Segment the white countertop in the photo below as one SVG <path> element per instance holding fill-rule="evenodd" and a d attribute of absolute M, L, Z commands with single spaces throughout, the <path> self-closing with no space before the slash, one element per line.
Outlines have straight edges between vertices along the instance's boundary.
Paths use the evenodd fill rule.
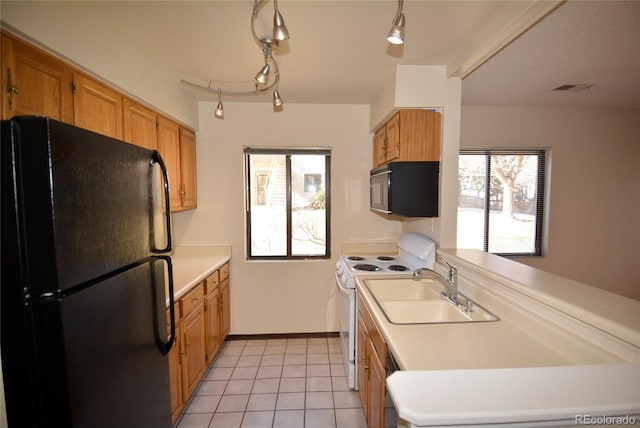
<path fill-rule="evenodd" d="M 387 385 L 400 417 L 416 426 L 437 426 L 453 424 L 475 424 L 520 423 L 561 418 L 573 425 L 577 414 L 601 414 L 606 411 L 640 413 L 640 348 L 636 345 L 640 327 L 635 318 L 640 316 L 640 303 L 603 291 L 555 276 L 548 276 L 534 268 L 490 255 L 474 254 L 474 250 L 440 250 L 441 254 L 459 268 L 460 291 L 499 317 L 501 321 L 480 323 L 398 325 L 389 322 L 365 284 L 365 280 L 376 275 L 358 275 L 356 283 L 359 294 L 367 304 L 401 370 L 388 378 Z M 471 286 L 471 279 L 483 282 L 479 287 Z M 574 299 L 574 293 L 583 294 Z"/>
<path fill-rule="evenodd" d="M 467 263 L 490 278 L 495 278 L 519 292 L 568 314 L 610 334 L 614 335 L 640 348 L 640 302 L 614 293 L 572 280 L 514 261 L 478 250 L 452 249 L 442 249 L 438 252 L 445 257 L 452 256 L 460 263 Z"/>
<path fill-rule="evenodd" d="M 194 286 L 205 279 L 213 272 L 230 260 L 231 250 L 231 246 L 219 245 L 214 246 L 176 246 L 170 255 L 173 267 L 174 291 L 174 299 L 178 299 Z M 167 298 L 167 306 L 170 302 Z"/>
<path fill-rule="evenodd" d="M 526 369 L 503 369 L 436 371 L 397 371 L 388 378 L 387 385 L 400 417 L 418 427 L 449 426 L 476 424 L 495 424 L 550 423 L 572 426 L 576 424 L 576 418 L 581 416 L 620 415 L 636 415 L 635 420 L 640 422 L 640 363 L 589 366 L 545 367 Z"/>

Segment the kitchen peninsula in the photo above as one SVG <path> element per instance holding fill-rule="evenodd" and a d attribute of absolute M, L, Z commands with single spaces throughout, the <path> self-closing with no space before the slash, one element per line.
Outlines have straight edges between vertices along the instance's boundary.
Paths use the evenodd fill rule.
<path fill-rule="evenodd" d="M 630 415 L 640 419 L 640 302 L 629 299 L 553 275 L 519 263 L 478 251 L 441 249 L 438 253 L 458 269 L 458 291 L 501 318 L 496 322 L 422 324 L 399 325 L 390 322 L 368 287 L 366 274 L 359 276 L 357 282 L 359 297 L 375 322 L 389 350 L 401 370 L 387 378 L 386 385 L 398 413 L 400 425 L 410 427 L 458 425 L 560 426 L 574 425 L 580 415 Z M 436 268 L 444 274 L 444 266 Z"/>

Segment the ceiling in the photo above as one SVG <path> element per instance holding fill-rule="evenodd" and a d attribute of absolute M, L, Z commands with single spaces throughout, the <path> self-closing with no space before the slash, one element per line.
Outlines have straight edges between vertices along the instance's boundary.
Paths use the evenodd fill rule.
<path fill-rule="evenodd" d="M 387 0 L 281 0 L 277 3 L 292 37 L 274 51 L 281 73 L 280 91 L 285 103 L 368 104 L 393 76 L 396 65 L 445 65 L 449 76 L 463 77 L 463 104 L 603 105 L 640 108 L 640 1 L 532 1 L 476 0 L 464 1 L 405 0 L 406 25 L 405 45 L 397 46 L 387 44 L 386 37 L 398 3 Z M 49 33 L 60 31 L 70 41 L 82 40 L 88 51 L 93 46 L 104 46 L 107 39 L 114 50 L 132 50 L 141 61 L 128 66 L 146 68 L 149 74 L 160 69 L 176 77 L 174 81 L 196 100 L 210 100 L 216 96 L 180 83 L 182 79 L 205 86 L 209 80 L 228 90 L 253 88 L 252 80 L 263 61 L 261 49 L 251 36 L 250 20 L 253 4 L 250 0 L 212 1 L 128 1 L 36 2 L 2 0 L 2 22 L 30 35 L 29 27 L 46 25 Z M 272 1 L 267 1 L 257 19 L 256 31 L 260 37 L 269 34 L 273 17 Z M 556 86 L 574 83 L 594 84 L 589 91 L 559 93 L 550 91 Z M 270 102 L 271 94 L 259 97 L 226 97 L 224 101 Z M 61 47 L 60 38 L 56 49 L 62 56 L 71 56 Z"/>
<path fill-rule="evenodd" d="M 466 78 L 463 82 L 463 104 L 546 105 L 640 108 L 640 1 L 571 1 L 564 4 Z M 593 84 L 590 89 L 578 92 L 570 91 L 552 91 L 560 85 Z"/>

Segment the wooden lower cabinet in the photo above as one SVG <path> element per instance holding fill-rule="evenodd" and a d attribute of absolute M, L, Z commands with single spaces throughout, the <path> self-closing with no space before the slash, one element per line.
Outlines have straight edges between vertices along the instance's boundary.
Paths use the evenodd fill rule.
<path fill-rule="evenodd" d="M 184 397 L 190 397 L 195 390 L 206 368 L 205 337 L 204 294 L 204 285 L 200 284 L 180 301 L 181 311 L 182 318 L 180 322 L 180 326 L 184 353 L 182 361 L 182 389 Z"/>
<path fill-rule="evenodd" d="M 220 289 L 221 293 L 220 312 L 220 321 L 221 337 L 221 341 L 224 341 L 228 335 L 230 331 L 230 285 L 228 277 L 227 279 L 221 282 Z"/>
<path fill-rule="evenodd" d="M 170 378 L 172 422 L 175 422 L 198 385 L 208 366 L 214 359 L 230 330 L 230 302 L 229 267 L 227 263 L 212 274 L 204 281 L 194 287 L 176 303 L 176 342 L 168 356 Z M 167 321 L 170 314 L 167 310 Z"/>
<path fill-rule="evenodd" d="M 206 324 L 205 328 L 206 332 L 206 361 L 211 363 L 222 343 L 220 331 L 220 291 L 217 286 L 206 295 L 205 302 Z"/>
<path fill-rule="evenodd" d="M 385 428 L 386 383 L 386 360 L 387 346 L 383 339 L 381 334 L 367 310 L 364 302 L 358 297 L 358 310 L 357 347 L 358 362 L 357 366 L 358 386 L 368 428 Z"/>
<path fill-rule="evenodd" d="M 208 277 L 205 281 L 205 287 L 206 339 L 206 356 L 207 362 L 211 362 L 229 333 L 230 329 L 230 290 L 228 270 L 228 263 Z"/>
<path fill-rule="evenodd" d="M 178 317 L 179 312 L 176 306 L 176 322 L 175 341 L 173 346 L 168 355 L 169 367 L 170 394 L 171 398 L 171 408 L 172 422 L 175 422 L 180 414 L 184 406 L 184 403 L 182 391 L 182 381 L 181 358 L 182 349 L 181 345 L 180 328 L 177 317 Z M 167 320 L 170 320 L 169 310 L 167 310 Z M 170 324 L 168 321 L 168 329 L 170 329 Z"/>
<path fill-rule="evenodd" d="M 372 346 L 372 342 L 370 340 L 367 345 L 370 347 L 369 382 L 368 424 L 370 428 L 378 427 L 382 428 L 385 427 L 386 384 L 386 370 Z"/>

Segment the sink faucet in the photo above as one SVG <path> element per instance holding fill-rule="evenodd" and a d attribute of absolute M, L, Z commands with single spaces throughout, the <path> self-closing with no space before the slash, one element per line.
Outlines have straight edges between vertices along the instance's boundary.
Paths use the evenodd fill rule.
<path fill-rule="evenodd" d="M 423 273 L 427 272 L 435 275 L 441 278 L 443 283 L 447 289 L 445 294 L 443 293 L 448 300 L 457 305 L 461 302 L 458 301 L 457 280 L 457 269 L 453 266 L 445 259 L 441 257 L 440 261 L 446 265 L 449 269 L 448 273 L 448 277 L 446 279 L 441 275 L 437 272 L 431 269 L 427 268 L 422 268 L 416 269 L 413 273 L 413 277 L 418 278 L 422 277 Z"/>
<path fill-rule="evenodd" d="M 447 282 L 449 283 L 451 290 L 450 289 L 449 299 L 456 303 L 457 299 L 457 269 L 453 266 L 445 259 L 441 257 L 441 261 L 449 268 Z"/>

